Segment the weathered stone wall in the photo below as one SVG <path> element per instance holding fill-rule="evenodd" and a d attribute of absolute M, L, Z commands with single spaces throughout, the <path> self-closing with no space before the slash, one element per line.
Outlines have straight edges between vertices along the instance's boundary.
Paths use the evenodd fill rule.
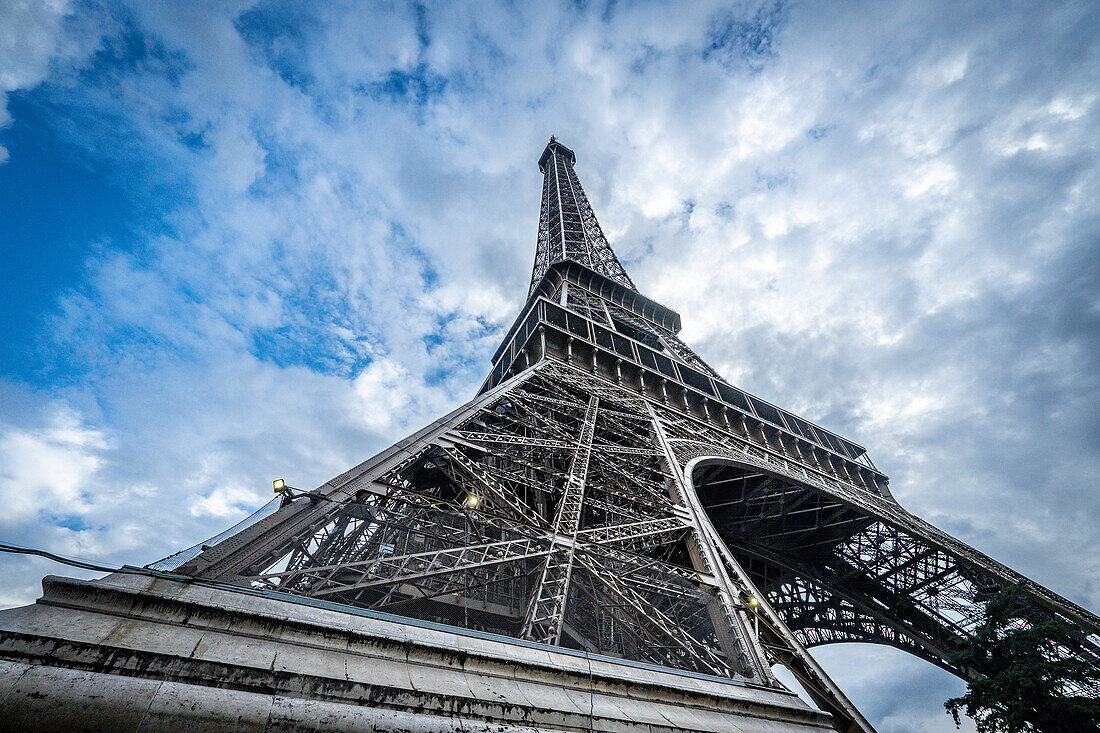
<path fill-rule="evenodd" d="M 45 595 L 34 605 L 0 612 L 0 730 L 127 731 L 452 731 L 502 733 L 728 731 L 799 732 L 830 730 L 829 719 L 783 691 L 652 668 L 606 658 L 372 614 L 350 613 L 209 584 L 141 574 L 116 574 L 92 583 L 48 576 L 43 582 Z"/>

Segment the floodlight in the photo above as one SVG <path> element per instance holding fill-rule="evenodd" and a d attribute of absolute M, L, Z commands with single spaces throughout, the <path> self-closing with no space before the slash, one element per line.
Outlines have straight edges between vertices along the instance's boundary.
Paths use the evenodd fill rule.
<path fill-rule="evenodd" d="M 273 481 L 273 487 L 275 493 L 282 493 L 286 491 L 286 485 L 285 480 L 280 478 Z"/>

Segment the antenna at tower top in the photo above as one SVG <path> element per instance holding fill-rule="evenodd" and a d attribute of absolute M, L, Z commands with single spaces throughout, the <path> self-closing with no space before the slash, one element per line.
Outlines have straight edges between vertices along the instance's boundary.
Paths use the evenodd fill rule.
<path fill-rule="evenodd" d="M 575 165 L 576 161 L 576 156 L 573 150 L 565 146 L 552 135 L 542 154 L 539 159 L 539 171 L 545 173 L 545 168 L 546 164 L 552 157 L 554 153 L 561 155 L 569 160 L 570 165 Z"/>

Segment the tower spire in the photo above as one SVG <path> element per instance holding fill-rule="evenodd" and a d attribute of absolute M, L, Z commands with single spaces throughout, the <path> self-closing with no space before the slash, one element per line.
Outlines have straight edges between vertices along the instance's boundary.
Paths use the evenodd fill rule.
<path fill-rule="evenodd" d="M 530 291 L 534 290 L 551 265 L 562 260 L 573 260 L 631 289 L 637 289 L 612 250 L 605 237 L 574 169 L 576 158 L 575 153 L 552 136 L 539 159 L 539 167 L 544 176 L 543 193 L 537 246 Z"/>

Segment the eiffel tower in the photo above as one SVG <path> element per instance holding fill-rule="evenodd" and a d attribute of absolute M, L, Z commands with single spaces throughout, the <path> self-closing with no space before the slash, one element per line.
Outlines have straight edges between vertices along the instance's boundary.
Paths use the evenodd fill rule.
<path fill-rule="evenodd" d="M 607 242 L 574 169 L 575 153 L 552 137 L 538 161 L 544 188 L 529 297 L 493 357 L 493 368 L 476 397 L 453 413 L 187 561 L 178 572 L 354 605 L 696 672 L 776 684 L 771 665 L 783 664 L 842 731 L 872 729 L 806 650 L 817 645 L 843 641 L 883 643 L 905 650 L 966 679 L 980 673 L 951 661 L 981 618 L 983 602 L 1001 586 L 1020 585 L 1028 600 L 1019 617 L 1031 621 L 1056 614 L 1091 632 L 1073 652 L 1100 662 L 1097 617 L 904 511 L 862 446 L 731 385 L 678 338 L 680 315 L 640 293 Z"/>
<path fill-rule="evenodd" d="M 528 298 L 492 358 L 493 368 L 474 399 L 404 440 L 309 492 L 288 491 L 256 519 L 152 567 L 246 589 L 265 596 L 293 596 L 489 634 L 769 689 L 782 689 L 772 667 L 785 666 L 839 732 L 874 730 L 806 649 L 833 642 L 872 642 L 898 647 L 967 680 L 983 672 L 952 661 L 980 621 L 985 600 L 1003 586 L 1019 585 L 1025 598 L 1017 614 L 1022 625 L 1060 616 L 1085 630 L 1076 646 L 1058 650 L 1100 665 L 1099 618 L 922 521 L 899 506 L 864 447 L 729 384 L 678 338 L 680 315 L 640 293 L 610 248 L 577 176 L 574 152 L 552 137 L 537 163 L 544 179 L 537 245 Z"/>

